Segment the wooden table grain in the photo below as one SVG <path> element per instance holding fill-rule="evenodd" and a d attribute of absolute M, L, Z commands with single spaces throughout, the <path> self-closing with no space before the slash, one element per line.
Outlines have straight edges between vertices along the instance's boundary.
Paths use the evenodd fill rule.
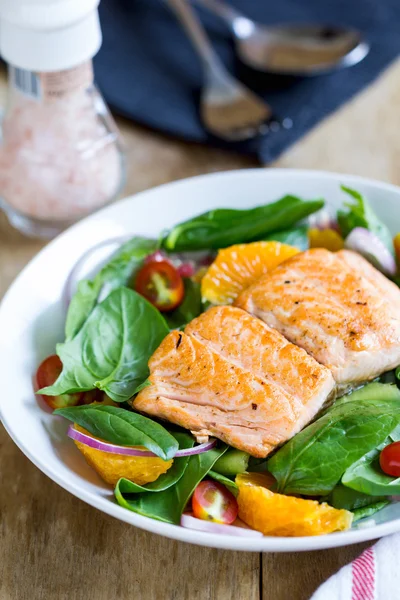
<path fill-rule="evenodd" d="M 203 548 L 176 542 L 133 528 L 93 509 L 60 488 L 37 469 L 18 449 L 0 425 L 0 600 L 127 600 L 133 598 L 140 600 L 307 600 L 320 583 L 360 553 L 367 544 L 317 552 L 277 554 L 240 553 Z M 272 166 L 322 169 L 364 175 L 400 184 L 400 138 L 398 134 L 400 118 L 400 61 L 390 67 L 374 84 L 326 120 L 290 149 Z M 255 160 L 166 138 L 120 119 L 128 151 L 129 178 L 125 192 L 129 194 L 169 181 L 208 172 L 257 166 Z M 25 238 L 11 228 L 4 216 L 0 214 L 0 298 L 23 267 L 44 243 Z M 0 101 L 4 96 L 4 78 L 0 79 Z"/>

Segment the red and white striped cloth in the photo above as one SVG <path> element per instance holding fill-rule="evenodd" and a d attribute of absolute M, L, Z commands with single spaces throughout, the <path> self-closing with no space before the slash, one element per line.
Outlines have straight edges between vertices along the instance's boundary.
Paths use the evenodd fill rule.
<path fill-rule="evenodd" d="M 355 561 L 344 567 L 329 579 L 314 593 L 311 600 L 400 600 L 400 535 L 396 534 L 382 539 L 375 545 L 365 550 Z"/>

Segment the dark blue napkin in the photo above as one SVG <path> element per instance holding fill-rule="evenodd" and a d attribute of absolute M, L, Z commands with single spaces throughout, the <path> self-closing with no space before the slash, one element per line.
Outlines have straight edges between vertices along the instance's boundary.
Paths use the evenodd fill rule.
<path fill-rule="evenodd" d="M 255 73 L 241 65 L 235 56 L 233 41 L 225 24 L 203 9 L 196 9 L 212 40 L 214 47 L 227 67 L 266 100 L 272 107 L 276 115 L 292 119 L 294 127 L 267 134 L 263 137 L 240 143 L 224 143 L 210 136 L 204 128 L 198 115 L 198 103 L 202 77 L 199 61 L 188 39 L 173 15 L 162 0 L 101 0 L 100 15 L 104 39 L 102 48 L 95 59 L 95 71 L 97 82 L 111 108 L 118 113 L 148 127 L 188 140 L 215 145 L 258 156 L 263 163 L 271 161 L 316 124 L 376 78 L 379 73 L 400 53 L 400 0 L 265 0 L 230 0 L 232 4 L 250 17 L 267 24 L 285 22 L 317 22 L 351 26 L 361 30 L 372 45 L 370 53 L 358 66 L 310 79 L 273 76 Z"/>

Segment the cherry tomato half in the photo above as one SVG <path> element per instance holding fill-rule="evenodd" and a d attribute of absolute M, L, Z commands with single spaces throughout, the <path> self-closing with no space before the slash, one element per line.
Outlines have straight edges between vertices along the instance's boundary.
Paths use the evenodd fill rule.
<path fill-rule="evenodd" d="M 62 364 L 60 359 L 57 355 L 53 355 L 46 358 L 40 365 L 36 373 L 36 378 L 37 390 L 54 384 L 62 370 Z M 57 396 L 53 396 L 41 395 L 44 401 L 53 409 L 68 407 L 77 405 L 80 401 L 82 397 L 82 393 L 76 393 L 72 394 L 68 394 Z"/>
<path fill-rule="evenodd" d="M 388 445 L 381 451 L 380 458 L 380 465 L 382 470 L 388 475 L 395 477 L 400 477 L 400 442 L 395 442 Z"/>
<path fill-rule="evenodd" d="M 157 308 L 163 312 L 170 311 L 176 308 L 182 302 L 184 295 L 184 286 L 182 278 L 175 267 L 166 259 L 161 261 L 153 261 L 146 264 L 140 269 L 136 276 L 134 286 L 136 291 L 147 299 Z"/>
<path fill-rule="evenodd" d="M 192 498 L 192 510 L 195 517 L 217 523 L 224 524 L 230 524 L 234 522 L 237 517 L 238 511 L 238 504 L 236 499 L 232 493 L 223 485 L 218 482 L 209 480 L 204 480 L 197 485 Z"/>

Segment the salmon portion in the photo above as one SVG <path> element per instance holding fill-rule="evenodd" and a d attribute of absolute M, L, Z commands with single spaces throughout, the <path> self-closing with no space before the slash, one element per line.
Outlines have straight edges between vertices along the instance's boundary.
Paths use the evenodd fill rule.
<path fill-rule="evenodd" d="M 288 340 L 304 349 L 319 362 L 331 370 L 338 385 L 343 388 L 356 385 L 370 380 L 400 364 L 400 290 L 361 256 L 348 250 L 333 253 L 323 249 L 312 249 L 295 256 L 261 278 L 242 293 L 236 301 L 236 305 L 262 320 L 285 336 Z"/>
<path fill-rule="evenodd" d="M 140 392 L 134 402 L 134 408 L 141 412 L 165 419 L 192 431 L 200 442 L 213 435 L 234 447 L 244 450 L 257 457 L 265 457 L 276 447 L 294 435 L 314 417 L 332 394 L 335 384 L 330 371 L 318 363 L 303 350 L 295 346 L 258 319 L 235 307 L 222 306 L 212 308 L 190 323 L 183 332 L 174 331 L 167 336 L 149 361 L 151 385 Z"/>

